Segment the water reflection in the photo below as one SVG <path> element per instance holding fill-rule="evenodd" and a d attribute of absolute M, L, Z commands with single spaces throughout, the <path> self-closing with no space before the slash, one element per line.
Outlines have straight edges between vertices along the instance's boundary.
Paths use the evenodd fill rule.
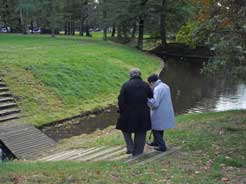
<path fill-rule="evenodd" d="M 206 78 L 200 74 L 201 66 L 174 61 L 170 61 L 165 65 L 165 69 L 160 73 L 160 78 L 171 87 L 173 103 L 176 115 L 177 114 L 198 112 L 221 111 L 235 109 L 246 109 L 246 84 L 224 78 L 216 79 Z M 64 138 L 67 138 L 84 133 L 91 133 L 98 129 L 104 129 L 111 125 L 115 125 L 119 115 L 117 111 L 116 107 L 112 107 L 98 115 L 90 116 L 82 118 L 76 118 L 70 121 L 54 126 L 43 128 L 43 131 L 48 135 L 57 141 Z"/>
<path fill-rule="evenodd" d="M 189 113 L 196 112 L 200 112 L 221 111 L 235 109 L 246 109 L 246 84 L 238 81 L 234 81 L 227 78 L 207 78 L 200 74 L 201 66 L 192 64 L 179 62 L 172 60 L 166 63 L 165 68 L 160 74 L 160 78 L 170 86 L 172 91 L 172 97 L 175 110 L 176 114 Z"/>

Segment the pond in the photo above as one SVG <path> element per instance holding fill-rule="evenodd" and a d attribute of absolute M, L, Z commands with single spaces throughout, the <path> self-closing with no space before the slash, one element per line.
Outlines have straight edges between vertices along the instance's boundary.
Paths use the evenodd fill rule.
<path fill-rule="evenodd" d="M 201 66 L 192 64 L 179 62 L 170 60 L 170 61 L 166 63 L 165 68 L 160 74 L 160 79 L 170 86 L 172 93 L 172 98 L 176 115 L 177 114 L 189 113 L 200 112 L 204 112 L 221 111 L 239 109 L 246 109 L 246 83 L 241 82 L 237 80 L 233 80 L 229 78 L 224 77 L 216 78 L 208 78 L 201 74 Z"/>
<path fill-rule="evenodd" d="M 236 80 L 232 80 L 225 77 L 223 78 L 207 78 L 201 75 L 201 66 L 187 63 L 180 61 L 169 60 L 165 65 L 165 69 L 161 71 L 160 76 L 161 80 L 168 84 L 171 89 L 173 103 L 176 115 L 187 113 L 204 112 L 221 111 L 237 109 L 246 109 L 246 83 L 241 82 Z M 80 117 L 54 125 L 41 128 L 45 133 L 57 141 L 64 138 L 67 138 L 85 133 L 91 133 L 98 129 L 104 129 L 111 125 L 115 125 L 118 115 L 116 107 L 111 107 L 106 109 L 101 113 L 97 114 L 93 114 L 80 118 Z"/>

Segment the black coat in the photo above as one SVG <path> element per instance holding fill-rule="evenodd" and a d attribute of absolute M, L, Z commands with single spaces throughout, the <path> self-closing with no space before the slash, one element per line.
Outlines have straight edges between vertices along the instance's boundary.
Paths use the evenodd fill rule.
<path fill-rule="evenodd" d="M 122 130 L 122 131 L 131 133 L 138 132 L 144 132 L 151 129 L 150 109 L 149 108 L 147 104 L 147 102 L 148 98 L 152 98 L 153 94 L 151 89 L 147 83 L 143 81 L 140 77 L 136 77 L 131 79 L 122 86 L 119 97 L 118 98 L 118 103 L 120 115 L 117 122 L 116 128 Z"/>

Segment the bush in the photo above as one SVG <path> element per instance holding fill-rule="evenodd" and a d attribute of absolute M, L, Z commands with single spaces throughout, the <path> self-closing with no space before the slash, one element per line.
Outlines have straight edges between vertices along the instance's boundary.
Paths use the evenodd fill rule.
<path fill-rule="evenodd" d="M 176 35 L 176 42 L 183 43 L 184 43 L 190 46 L 190 47 L 194 48 L 198 45 L 197 44 L 193 37 L 194 37 L 193 34 L 194 36 L 194 31 L 197 29 L 198 25 L 196 22 L 190 22 L 186 23 L 186 25 L 183 25 L 180 29 Z"/>

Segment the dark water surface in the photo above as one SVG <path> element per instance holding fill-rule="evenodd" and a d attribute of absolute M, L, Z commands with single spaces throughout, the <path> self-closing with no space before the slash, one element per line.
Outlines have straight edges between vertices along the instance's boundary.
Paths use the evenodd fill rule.
<path fill-rule="evenodd" d="M 161 80 L 168 84 L 171 89 L 173 103 L 176 115 L 186 113 L 202 112 L 221 111 L 236 109 L 246 109 L 246 84 L 238 81 L 225 78 L 216 79 L 214 78 L 206 78 L 200 74 L 201 66 L 175 61 L 170 61 L 166 63 L 165 68 L 160 74 Z M 48 127 L 44 127 L 42 130 L 48 135 L 56 140 L 67 138 L 85 133 L 91 133 L 98 129 L 104 129 L 111 125 L 115 125 L 118 115 L 116 107 L 111 107 L 96 115 L 90 115 L 82 118 L 78 118 Z"/>
<path fill-rule="evenodd" d="M 199 112 L 204 112 L 221 111 L 239 109 L 246 109 L 246 83 L 241 82 L 236 80 L 232 80 L 224 77 L 218 78 L 208 78 L 200 74 L 201 66 L 196 65 L 187 63 L 183 63 L 172 61 L 166 62 L 165 69 L 160 74 L 160 78 L 166 83 L 170 86 L 172 93 L 172 98 L 175 111 L 176 114 L 190 113 Z"/>

